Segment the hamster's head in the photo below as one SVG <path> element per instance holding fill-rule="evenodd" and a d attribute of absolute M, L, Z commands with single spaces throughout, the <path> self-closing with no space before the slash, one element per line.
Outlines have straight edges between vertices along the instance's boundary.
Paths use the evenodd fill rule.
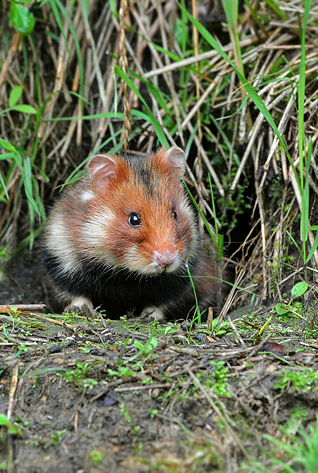
<path fill-rule="evenodd" d="M 89 186 L 79 197 L 87 202 L 88 215 L 82 230 L 83 243 L 88 257 L 101 265 L 115 270 L 120 268 L 140 275 L 155 276 L 164 272 L 172 273 L 184 268 L 188 257 L 196 251 L 198 238 L 195 215 L 188 202 L 188 198 L 181 182 L 185 167 L 183 150 L 174 146 L 169 150 L 160 149 L 147 158 L 140 156 L 121 157 L 116 155 L 96 155 L 88 162 Z"/>

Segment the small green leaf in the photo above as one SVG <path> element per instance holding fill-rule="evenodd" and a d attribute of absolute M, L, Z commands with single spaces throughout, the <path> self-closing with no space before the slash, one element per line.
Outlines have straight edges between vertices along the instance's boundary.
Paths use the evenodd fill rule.
<path fill-rule="evenodd" d="M 35 25 L 35 21 L 34 16 L 32 12 L 30 12 L 28 8 L 20 4 L 13 3 L 11 4 L 10 19 L 14 28 L 23 35 L 27 35 L 33 31 Z"/>
<path fill-rule="evenodd" d="M 23 87 L 21 86 L 15 86 L 11 91 L 9 97 L 9 106 L 10 108 L 14 107 L 20 98 L 23 92 Z"/>
<path fill-rule="evenodd" d="M 144 345 L 138 340 L 135 340 L 134 344 L 132 345 L 141 351 L 144 349 Z"/>
<path fill-rule="evenodd" d="M 275 307 L 276 311 L 278 315 L 283 315 L 289 312 L 289 309 L 287 309 L 281 306 L 281 303 L 278 303 Z"/>
<path fill-rule="evenodd" d="M 20 429 L 11 422 L 5 414 L 0 414 L 0 425 L 7 427 L 8 431 L 13 434 L 18 434 Z"/>
<path fill-rule="evenodd" d="M 22 105 L 17 105 L 13 107 L 12 106 L 12 110 L 21 112 L 29 114 L 37 114 L 37 110 L 33 107 L 29 105 L 21 104 Z"/>
<path fill-rule="evenodd" d="M 7 150 L 8 151 L 14 152 L 16 151 L 14 146 L 10 143 L 5 140 L 1 138 L 0 139 L 0 147 Z"/>
<path fill-rule="evenodd" d="M 147 345 L 149 342 L 149 348 L 153 350 L 157 347 L 158 343 L 158 339 L 157 338 L 153 336 L 154 337 L 152 337 L 148 340 Z"/>
<path fill-rule="evenodd" d="M 302 281 L 298 283 L 292 288 L 291 293 L 292 297 L 295 298 L 299 297 L 305 293 L 307 291 L 308 287 L 308 283 L 304 281 Z"/>
<path fill-rule="evenodd" d="M 46 35 L 52 38 L 53 40 L 58 41 L 59 41 L 59 36 L 49 31 L 46 31 L 45 34 Z M 40 6 L 41 7 L 43 5 L 43 1 Z M 45 1 L 44 4 L 45 3 L 49 0 L 45 0 Z"/>

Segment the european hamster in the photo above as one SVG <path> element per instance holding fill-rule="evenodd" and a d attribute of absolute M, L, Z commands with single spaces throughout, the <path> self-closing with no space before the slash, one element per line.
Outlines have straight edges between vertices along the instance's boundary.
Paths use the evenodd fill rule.
<path fill-rule="evenodd" d="M 175 319 L 194 314 L 195 297 L 188 274 L 189 270 L 195 284 L 196 294 L 201 311 L 215 304 L 216 285 L 214 260 L 203 246 L 199 232 L 196 213 L 189 203 L 189 198 L 181 182 L 185 170 L 184 153 L 179 147 L 173 147 L 167 151 L 162 148 L 146 158 L 142 156 L 97 154 L 88 162 L 88 175 L 74 185 L 66 188 L 53 208 L 48 220 L 42 240 L 43 263 L 49 276 L 57 288 L 64 303 L 81 307 L 85 304 L 91 309 L 101 307 L 109 318 L 117 318 L 131 312 L 138 316 L 153 312 L 158 318 Z"/>

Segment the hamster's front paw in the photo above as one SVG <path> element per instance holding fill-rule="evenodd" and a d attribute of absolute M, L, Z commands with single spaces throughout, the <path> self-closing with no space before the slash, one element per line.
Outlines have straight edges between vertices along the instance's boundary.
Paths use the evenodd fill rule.
<path fill-rule="evenodd" d="M 152 321 L 156 320 L 158 322 L 163 323 L 165 322 L 165 318 L 163 310 L 159 307 L 152 306 L 150 307 L 145 307 L 142 312 L 140 317 L 143 319 L 146 318 Z"/>
<path fill-rule="evenodd" d="M 86 317 L 90 317 L 92 316 L 94 312 L 94 308 L 92 303 L 90 299 L 89 299 L 84 296 L 77 296 L 72 299 L 70 304 L 64 309 L 64 313 L 69 312 L 75 312 L 80 315 L 82 315 Z"/>

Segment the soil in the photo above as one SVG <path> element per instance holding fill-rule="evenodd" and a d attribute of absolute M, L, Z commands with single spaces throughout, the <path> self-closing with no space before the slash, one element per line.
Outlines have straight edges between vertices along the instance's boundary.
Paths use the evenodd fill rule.
<path fill-rule="evenodd" d="M 0 348 L 0 415 L 6 415 L 17 428 L 12 434 L 6 425 L 0 429 L 0 469 L 19 473 L 48 472 L 154 472 L 263 471 L 252 469 L 253 460 L 272 469 L 272 458 L 294 462 L 265 438 L 264 433 L 276 438 L 282 435 L 280 427 L 287 424 L 292 433 L 297 433 L 300 424 L 307 426 L 315 422 L 318 403 L 317 380 L 298 386 L 290 380 L 280 387 L 276 386 L 284 371 L 295 374 L 314 373 L 318 371 L 317 340 L 317 323 L 313 315 L 310 333 L 308 321 L 291 313 L 284 318 L 273 315 L 273 307 L 248 307 L 232 315 L 236 329 L 226 326 L 225 333 L 207 331 L 206 324 L 195 326 L 183 321 L 165 325 L 135 319 L 114 321 L 105 320 L 99 314 L 89 319 L 75 315 L 44 318 L 29 310 L 0 313 L 2 325 Z M 0 283 L 1 304 L 38 303 L 45 300 L 41 277 L 34 254 L 12 261 Z M 256 335 L 271 315 L 270 327 L 261 335 Z M 306 471 L 299 463 L 296 471 Z"/>

